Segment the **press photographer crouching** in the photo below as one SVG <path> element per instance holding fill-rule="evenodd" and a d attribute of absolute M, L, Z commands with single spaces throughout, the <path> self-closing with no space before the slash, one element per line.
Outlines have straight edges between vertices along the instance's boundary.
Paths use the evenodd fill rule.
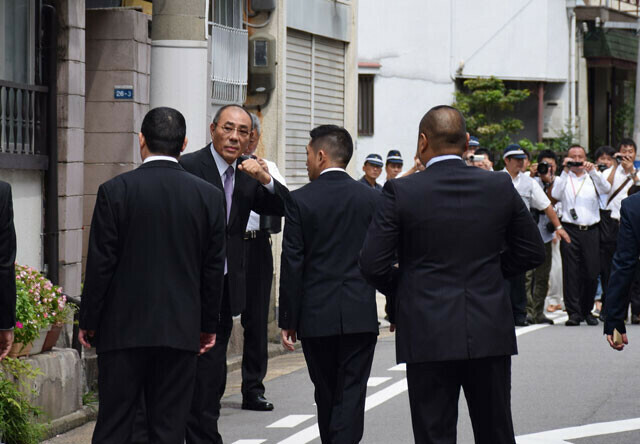
<path fill-rule="evenodd" d="M 514 186 L 520 195 L 529 210 L 533 209 L 544 213 L 552 224 L 556 233 L 567 243 L 572 242 L 563 228 L 550 202 L 541 185 L 528 175 L 521 172 L 527 156 L 520 146 L 516 144 L 511 144 L 504 150 L 503 157 L 505 164 L 505 171 L 510 175 Z M 506 287 L 509 291 L 516 326 L 525 326 L 529 324 L 527 320 L 527 296 L 525 284 L 525 273 L 508 279 Z M 536 314 L 533 322 L 546 322 Z M 551 253 L 550 248 L 547 254 L 549 261 Z"/>
<path fill-rule="evenodd" d="M 616 249 L 620 220 L 620 210 L 622 200 L 627 197 L 629 190 L 637 180 L 636 172 L 633 162 L 636 156 L 636 143 L 630 139 L 623 139 L 620 143 L 617 153 L 611 146 L 600 147 L 596 152 L 596 158 L 597 166 L 609 183 L 611 187 L 609 194 L 600 196 L 600 214 L 601 218 L 600 225 L 600 273 L 602 288 L 601 302 L 604 306 L 606 300 L 606 293 L 609 281 L 613 255 Z M 604 310 L 601 310 L 601 320 L 603 317 Z"/>
<path fill-rule="evenodd" d="M 584 320 L 589 325 L 598 325 L 598 321 L 591 313 L 597 288 L 597 280 L 600 269 L 600 237 L 598 228 L 600 221 L 599 202 L 600 196 L 608 194 L 612 186 L 599 171 L 594 164 L 587 161 L 586 151 L 582 146 L 574 145 L 568 150 L 568 155 L 563 162 L 563 173 L 553 182 L 551 196 L 562 203 L 562 217 L 563 225 L 571 238 L 571 243 L 563 241 L 561 245 L 563 272 L 563 291 L 565 304 L 569 317 L 564 325 L 577 326 Z"/>
<path fill-rule="evenodd" d="M 543 312 L 545 300 L 549 289 L 549 280 L 552 264 L 552 241 L 557 237 L 560 241 L 556 228 L 560 225 L 557 216 L 553 223 L 546 213 L 532 208 L 531 212 L 536 222 L 545 246 L 545 262 L 537 268 L 526 273 L 527 321 L 531 324 L 553 324 L 553 320 L 546 317 Z M 532 164 L 530 168 L 530 175 L 537 185 L 544 191 L 545 195 L 553 183 L 557 169 L 557 157 L 554 151 L 544 150 L 538 154 L 537 163 Z M 552 209 L 555 216 L 555 210 Z"/>

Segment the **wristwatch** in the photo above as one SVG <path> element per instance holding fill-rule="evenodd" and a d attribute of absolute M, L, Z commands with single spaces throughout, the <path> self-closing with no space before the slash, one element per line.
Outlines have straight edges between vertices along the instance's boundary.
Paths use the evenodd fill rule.
<path fill-rule="evenodd" d="M 563 229 L 563 226 L 561 225 L 557 225 L 559 226 L 555 227 L 555 231 L 557 231 Z"/>

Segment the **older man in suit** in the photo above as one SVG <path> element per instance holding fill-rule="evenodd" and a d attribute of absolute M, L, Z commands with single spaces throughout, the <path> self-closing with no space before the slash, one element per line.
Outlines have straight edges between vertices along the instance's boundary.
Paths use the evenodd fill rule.
<path fill-rule="evenodd" d="M 15 274 L 16 238 L 13 220 L 13 211 L 11 187 L 8 183 L 0 181 L 0 360 L 7 356 L 11 348 L 14 336 L 13 331 L 16 319 L 16 295 Z"/>
<path fill-rule="evenodd" d="M 246 266 L 245 262 L 246 230 L 251 210 L 262 215 L 284 216 L 284 201 L 288 198 L 288 189 L 270 176 L 261 159 L 240 158 L 248 148 L 252 126 L 252 118 L 245 109 L 237 105 L 227 105 L 217 112 L 210 126 L 212 143 L 196 152 L 183 156 L 180 161 L 186 170 L 212 184 L 223 192 L 226 208 L 227 230 L 227 253 L 225 265 L 224 290 L 219 323 L 217 330 L 217 344 L 212 350 L 199 357 L 196 387 L 190 415 L 188 420 L 186 438 L 187 444 L 200 444 L 223 443 L 217 425 L 220 414 L 220 401 L 224 393 L 226 382 L 226 354 L 233 323 L 232 316 L 242 313 L 246 304 Z M 258 394 L 252 399 L 244 399 L 242 404 L 256 410 L 268 410 L 273 408 L 263 395 Z"/>
<path fill-rule="evenodd" d="M 222 193 L 211 185 L 185 171 L 176 160 L 187 145 L 185 119 L 176 109 L 156 107 L 145 115 L 139 137 L 142 165 L 135 170 L 119 175 L 100 186 L 91 225 L 86 276 L 81 306 L 79 340 L 85 347 L 96 346 L 98 355 L 100 406 L 92 443 L 130 443 L 135 412 L 141 395 L 144 393 L 149 440 L 154 443 L 180 444 L 184 443 L 185 425 L 194 389 L 198 353 L 204 353 L 215 344 L 222 290 L 225 249 L 225 211 Z"/>
<path fill-rule="evenodd" d="M 291 201 L 287 206 L 281 265 L 279 325 L 282 329 L 282 342 L 286 349 L 293 350 L 295 340 L 300 337 L 311 380 L 314 384 L 320 434 L 323 443 L 358 443 L 363 434 L 366 387 L 371 368 L 378 330 L 375 290 L 365 281 L 358 268 L 357 257 L 380 196 L 379 192 L 353 179 L 344 171 L 353 153 L 352 139 L 346 129 L 331 125 L 323 125 L 311 131 L 311 140 L 307 147 L 307 166 L 310 183 L 291 193 Z"/>
<path fill-rule="evenodd" d="M 390 319 L 397 327 L 397 361 L 407 363 L 407 376 L 413 429 L 416 444 L 455 443 L 459 393 L 462 386 L 468 404 L 476 443 L 499 444 L 515 442 L 510 407 L 511 355 L 518 353 L 509 297 L 504 290 L 504 278 L 535 268 L 544 261 L 544 247 L 538 230 L 529 212 L 508 177 L 465 165 L 461 157 L 469 144 L 464 118 L 458 110 L 448 106 L 437 106 L 426 113 L 419 126 L 418 155 L 427 170 L 402 179 L 386 182 L 383 192 L 383 202 L 369 229 L 360 257 L 362 272 L 378 289 L 390 298 Z M 399 268 L 392 267 L 398 250 Z"/>

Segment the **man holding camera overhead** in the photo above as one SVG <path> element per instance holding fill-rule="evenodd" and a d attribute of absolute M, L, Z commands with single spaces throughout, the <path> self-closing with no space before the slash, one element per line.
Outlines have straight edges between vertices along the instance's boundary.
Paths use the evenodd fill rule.
<path fill-rule="evenodd" d="M 511 144 L 504 150 L 503 157 L 505 164 L 505 171 L 510 175 L 514 186 L 523 200 L 527 208 L 537 210 L 545 214 L 553 225 L 555 233 L 566 242 L 571 242 L 567 232 L 563 229 L 550 201 L 538 183 L 528 175 L 522 173 L 523 164 L 527 156 L 519 144 Z M 516 326 L 524 326 L 528 325 L 526 308 L 527 302 L 525 287 L 525 275 L 524 273 L 508 279 L 514 319 Z M 546 322 L 542 319 L 535 318 L 533 323 Z"/>
<path fill-rule="evenodd" d="M 571 242 L 562 242 L 561 248 L 563 271 L 563 289 L 565 305 L 569 318 L 564 325 L 577 327 L 583 320 L 589 325 L 598 325 L 598 321 L 591 313 L 597 288 L 597 279 L 600 268 L 600 243 L 599 235 L 600 212 L 599 197 L 610 193 L 611 185 L 597 169 L 593 163 L 587 162 L 586 150 L 581 145 L 572 145 L 563 163 L 563 173 L 554 181 L 551 196 L 562 203 L 562 214 L 563 225 L 571 238 Z"/>

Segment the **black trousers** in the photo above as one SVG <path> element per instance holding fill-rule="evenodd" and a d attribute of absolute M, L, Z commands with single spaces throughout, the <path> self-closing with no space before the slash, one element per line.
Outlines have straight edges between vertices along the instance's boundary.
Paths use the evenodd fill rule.
<path fill-rule="evenodd" d="M 92 440 L 92 444 L 126 444 L 131 442 L 135 415 L 139 405 L 140 396 L 144 396 L 146 403 L 146 421 L 149 441 L 153 443 L 180 444 L 184 442 L 186 418 L 191 404 L 195 378 L 197 358 L 196 353 L 163 347 L 148 347 L 122 350 L 100 353 L 98 359 L 99 413 Z"/>
<path fill-rule="evenodd" d="M 505 289 L 508 293 L 511 301 L 514 320 L 517 322 L 526 320 L 527 312 L 526 308 L 527 304 L 527 300 L 525 280 L 525 273 L 506 279 L 505 285 Z"/>
<path fill-rule="evenodd" d="M 616 249 L 619 226 L 619 221 L 611 218 L 610 215 L 610 211 L 601 211 L 601 222 L 599 227 L 600 235 L 600 274 L 602 289 L 601 301 L 604 306 L 606 299 L 606 294 L 611 272 L 612 260 Z"/>
<path fill-rule="evenodd" d="M 593 307 L 597 285 L 597 280 L 600 269 L 600 238 L 599 231 L 597 226 L 585 231 L 580 230 L 573 224 L 562 224 L 571 238 L 571 243 L 561 242 L 561 251 L 563 271 L 563 290 L 565 306 L 569 316 L 583 320 L 589 315 Z"/>
<path fill-rule="evenodd" d="M 457 436 L 458 405 L 460 390 L 462 386 L 467 402 L 476 444 L 515 444 L 511 410 L 510 396 L 511 386 L 511 356 L 499 356 L 479 359 L 419 363 L 407 364 L 407 379 L 414 439 L 416 444 L 455 444 Z"/>
<path fill-rule="evenodd" d="M 218 420 L 220 416 L 221 403 L 220 402 L 225 390 L 227 373 L 226 354 L 233 323 L 229 302 L 227 279 L 225 281 L 220 317 L 216 333 L 216 343 L 214 347 L 204 354 L 199 356 L 197 360 L 197 369 L 195 379 L 195 388 L 189 414 L 187 419 L 186 444 L 219 444 L 223 442 L 218 430 Z"/>
<path fill-rule="evenodd" d="M 269 313 L 269 305 L 273 273 L 273 260 L 270 239 L 269 235 L 260 235 L 256 238 L 245 241 L 247 271 L 246 290 L 246 307 L 241 316 L 241 322 L 244 329 L 244 339 L 242 365 L 242 382 L 241 391 L 244 397 L 253 397 L 264 395 L 265 389 L 263 381 L 267 371 L 268 355 L 268 332 L 267 328 Z"/>
<path fill-rule="evenodd" d="M 302 339 L 302 347 L 310 376 L 315 388 L 314 392 L 318 415 L 318 424 L 322 444 L 356 444 L 362 439 L 364 426 L 364 412 L 367 382 L 370 374 L 377 337 L 376 333 L 361 333 Z"/>

